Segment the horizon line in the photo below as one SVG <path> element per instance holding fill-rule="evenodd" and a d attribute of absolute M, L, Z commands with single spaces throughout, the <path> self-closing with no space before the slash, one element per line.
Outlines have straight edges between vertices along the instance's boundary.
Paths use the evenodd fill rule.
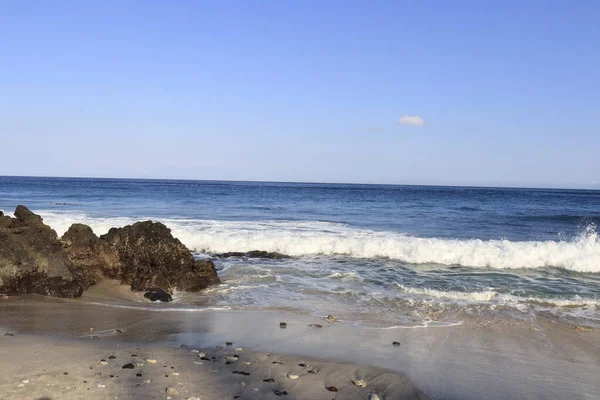
<path fill-rule="evenodd" d="M 600 191 L 600 185 L 594 188 L 580 184 L 581 187 L 545 186 L 530 186 L 500 185 L 496 186 L 481 184 L 417 184 L 395 183 L 376 183 L 354 182 L 327 182 L 305 181 L 285 181 L 263 180 L 243 180 L 221 179 L 200 179 L 178 178 L 155 178 L 115 177 L 65 176 L 33 175 L 0 175 L 0 178 L 40 178 L 57 179 L 106 180 L 125 180 L 133 181 L 137 180 L 148 181 L 169 181 L 192 182 L 216 182 L 239 183 L 273 183 L 290 184 L 331 185 L 362 185 L 385 186 L 434 187 L 464 188 L 499 189 L 524 189 L 547 190 L 583 190 Z"/>

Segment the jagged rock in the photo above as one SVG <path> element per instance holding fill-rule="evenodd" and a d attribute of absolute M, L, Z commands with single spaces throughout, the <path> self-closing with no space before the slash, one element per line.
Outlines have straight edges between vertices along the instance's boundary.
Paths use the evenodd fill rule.
<path fill-rule="evenodd" d="M 144 294 L 144 297 L 148 299 L 153 302 L 157 301 L 166 302 L 171 302 L 172 300 L 172 296 L 163 290 L 159 288 L 151 288 L 149 291 Z"/>
<path fill-rule="evenodd" d="M 142 291 L 159 287 L 171 292 L 175 290 L 198 291 L 220 282 L 213 261 L 195 261 L 188 249 L 177 239 L 172 236 L 170 230 L 162 224 L 149 221 L 141 222 L 122 228 L 114 228 L 100 238 L 95 235 L 90 227 L 80 224 L 73 224 L 59 241 L 55 231 L 43 223 L 42 218 L 23 206 L 18 206 L 15 211 L 15 219 L 0 213 L 0 292 L 10 294 L 34 293 L 62 297 L 79 297 L 84 289 L 97 283 L 104 278 L 120 279 L 122 283 L 129 284 L 134 291 Z M 163 301 L 171 298 L 168 293 L 161 294 L 157 292 L 149 296 Z"/>
<path fill-rule="evenodd" d="M 122 267 L 117 251 L 104 240 L 97 237 L 89 226 L 82 224 L 73 224 L 63 236 L 61 240 L 64 248 L 67 253 L 72 264 L 71 270 L 81 284 L 85 289 L 100 282 L 104 277 L 109 278 L 116 279 L 120 278 Z"/>
<path fill-rule="evenodd" d="M 0 215 L 0 293 L 19 294 L 33 293 L 61 297 L 79 297 L 83 290 L 71 271 L 71 262 L 58 240 L 56 232 L 43 222 L 42 218 L 20 204 L 14 212 L 15 218 Z"/>
<path fill-rule="evenodd" d="M 292 257 L 276 252 L 271 252 L 256 250 L 252 251 L 246 252 L 230 252 L 218 254 L 214 255 L 219 258 L 240 257 L 253 258 L 276 259 L 287 259 Z"/>
<path fill-rule="evenodd" d="M 119 228 L 113 228 L 106 234 L 99 237 L 111 245 L 116 250 L 122 265 L 121 278 L 122 283 L 130 284 L 133 291 L 142 291 L 159 287 L 169 292 L 176 290 L 191 291 L 199 291 L 209 286 L 220 282 L 213 263 L 209 261 L 195 261 L 189 250 L 177 239 L 172 236 L 171 230 L 160 222 L 145 221 Z"/>

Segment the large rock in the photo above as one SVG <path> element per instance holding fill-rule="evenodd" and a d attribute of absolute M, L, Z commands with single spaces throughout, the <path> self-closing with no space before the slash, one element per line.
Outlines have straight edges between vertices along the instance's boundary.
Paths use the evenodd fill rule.
<path fill-rule="evenodd" d="M 64 248 L 67 253 L 72 264 L 71 270 L 81 284 L 86 289 L 98 283 L 104 278 L 120 279 L 122 271 L 122 266 L 117 251 L 104 240 L 97 237 L 89 226 L 82 224 L 73 224 L 63 236 L 61 240 Z"/>
<path fill-rule="evenodd" d="M 33 213 L 24 206 L 20 205 L 15 209 L 14 218 L 0 214 L 0 292 L 11 294 L 35 293 L 60 297 L 77 297 L 81 295 L 83 288 L 77 281 L 71 271 L 71 263 L 61 244 L 58 240 L 56 232 L 44 223 L 41 217 Z"/>
<path fill-rule="evenodd" d="M 143 291 L 153 288 L 161 288 L 169 292 L 176 290 L 189 291 L 199 291 L 209 286 L 220 282 L 213 263 L 209 261 L 195 261 L 189 250 L 177 239 L 172 236 L 171 230 L 161 223 L 149 221 L 145 221 L 119 228 L 113 228 L 106 234 L 99 238 L 109 243 L 116 251 L 122 266 L 120 277 L 122 282 L 131 285 L 131 289 L 135 291 Z"/>

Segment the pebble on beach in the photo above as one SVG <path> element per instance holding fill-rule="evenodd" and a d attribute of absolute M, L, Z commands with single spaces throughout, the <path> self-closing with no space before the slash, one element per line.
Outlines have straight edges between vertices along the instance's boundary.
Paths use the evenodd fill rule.
<path fill-rule="evenodd" d="M 369 398 L 369 400 L 381 400 L 381 398 L 376 394 L 371 394 Z"/>
<path fill-rule="evenodd" d="M 400 342 L 396 341 L 395 341 L 392 343 L 394 347 L 398 347 L 402 344 Z"/>
<path fill-rule="evenodd" d="M 287 328 L 287 323 L 285 322 L 280 322 L 280 328 L 283 329 Z"/>
<path fill-rule="evenodd" d="M 296 380 L 300 377 L 299 376 L 294 374 L 288 374 L 287 376 L 289 379 Z"/>
<path fill-rule="evenodd" d="M 169 395 L 178 395 L 179 393 L 176 388 L 172 387 L 170 387 L 166 389 L 166 394 Z"/>
<path fill-rule="evenodd" d="M 155 359 L 147 359 L 146 362 L 150 364 L 156 364 L 157 362 L 157 360 Z"/>
<path fill-rule="evenodd" d="M 322 325 L 318 324 L 310 324 L 307 326 L 317 328 L 322 328 Z"/>
<path fill-rule="evenodd" d="M 134 369 L 135 367 L 133 363 L 128 363 L 124 365 L 123 364 L 122 369 Z"/>
<path fill-rule="evenodd" d="M 331 392 L 339 392 L 339 389 L 335 386 L 329 386 L 325 388 L 327 389 L 327 390 Z"/>
<path fill-rule="evenodd" d="M 336 317 L 335 317 L 332 315 L 328 315 L 326 318 L 326 319 L 328 322 L 332 322 L 336 321 Z"/>
<path fill-rule="evenodd" d="M 367 386 L 367 382 L 363 380 L 353 380 L 352 383 L 356 386 L 360 388 L 368 387 Z"/>

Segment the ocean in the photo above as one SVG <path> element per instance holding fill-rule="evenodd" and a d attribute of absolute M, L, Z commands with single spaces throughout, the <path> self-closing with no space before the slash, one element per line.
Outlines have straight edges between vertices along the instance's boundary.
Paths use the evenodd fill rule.
<path fill-rule="evenodd" d="M 600 242 L 596 228 L 600 220 L 600 190 L 573 190 L 260 182 L 0 177 L 0 209 L 9 215 L 19 203 L 27 206 L 62 235 L 72 223 L 87 223 L 99 236 L 110 228 L 148 219 L 164 223 L 197 257 L 213 259 L 224 283 L 199 294 L 175 293 L 173 304 L 146 304 L 138 294 L 106 305 L 125 307 L 148 307 L 154 310 L 253 309 L 280 309 L 315 315 L 332 314 L 342 320 L 369 327 L 387 327 L 455 324 L 466 314 L 510 314 L 519 318 L 533 318 L 541 313 L 555 318 L 584 320 L 592 326 L 600 322 Z M 292 256 L 281 260 L 215 257 L 219 253 L 264 250 Z"/>

